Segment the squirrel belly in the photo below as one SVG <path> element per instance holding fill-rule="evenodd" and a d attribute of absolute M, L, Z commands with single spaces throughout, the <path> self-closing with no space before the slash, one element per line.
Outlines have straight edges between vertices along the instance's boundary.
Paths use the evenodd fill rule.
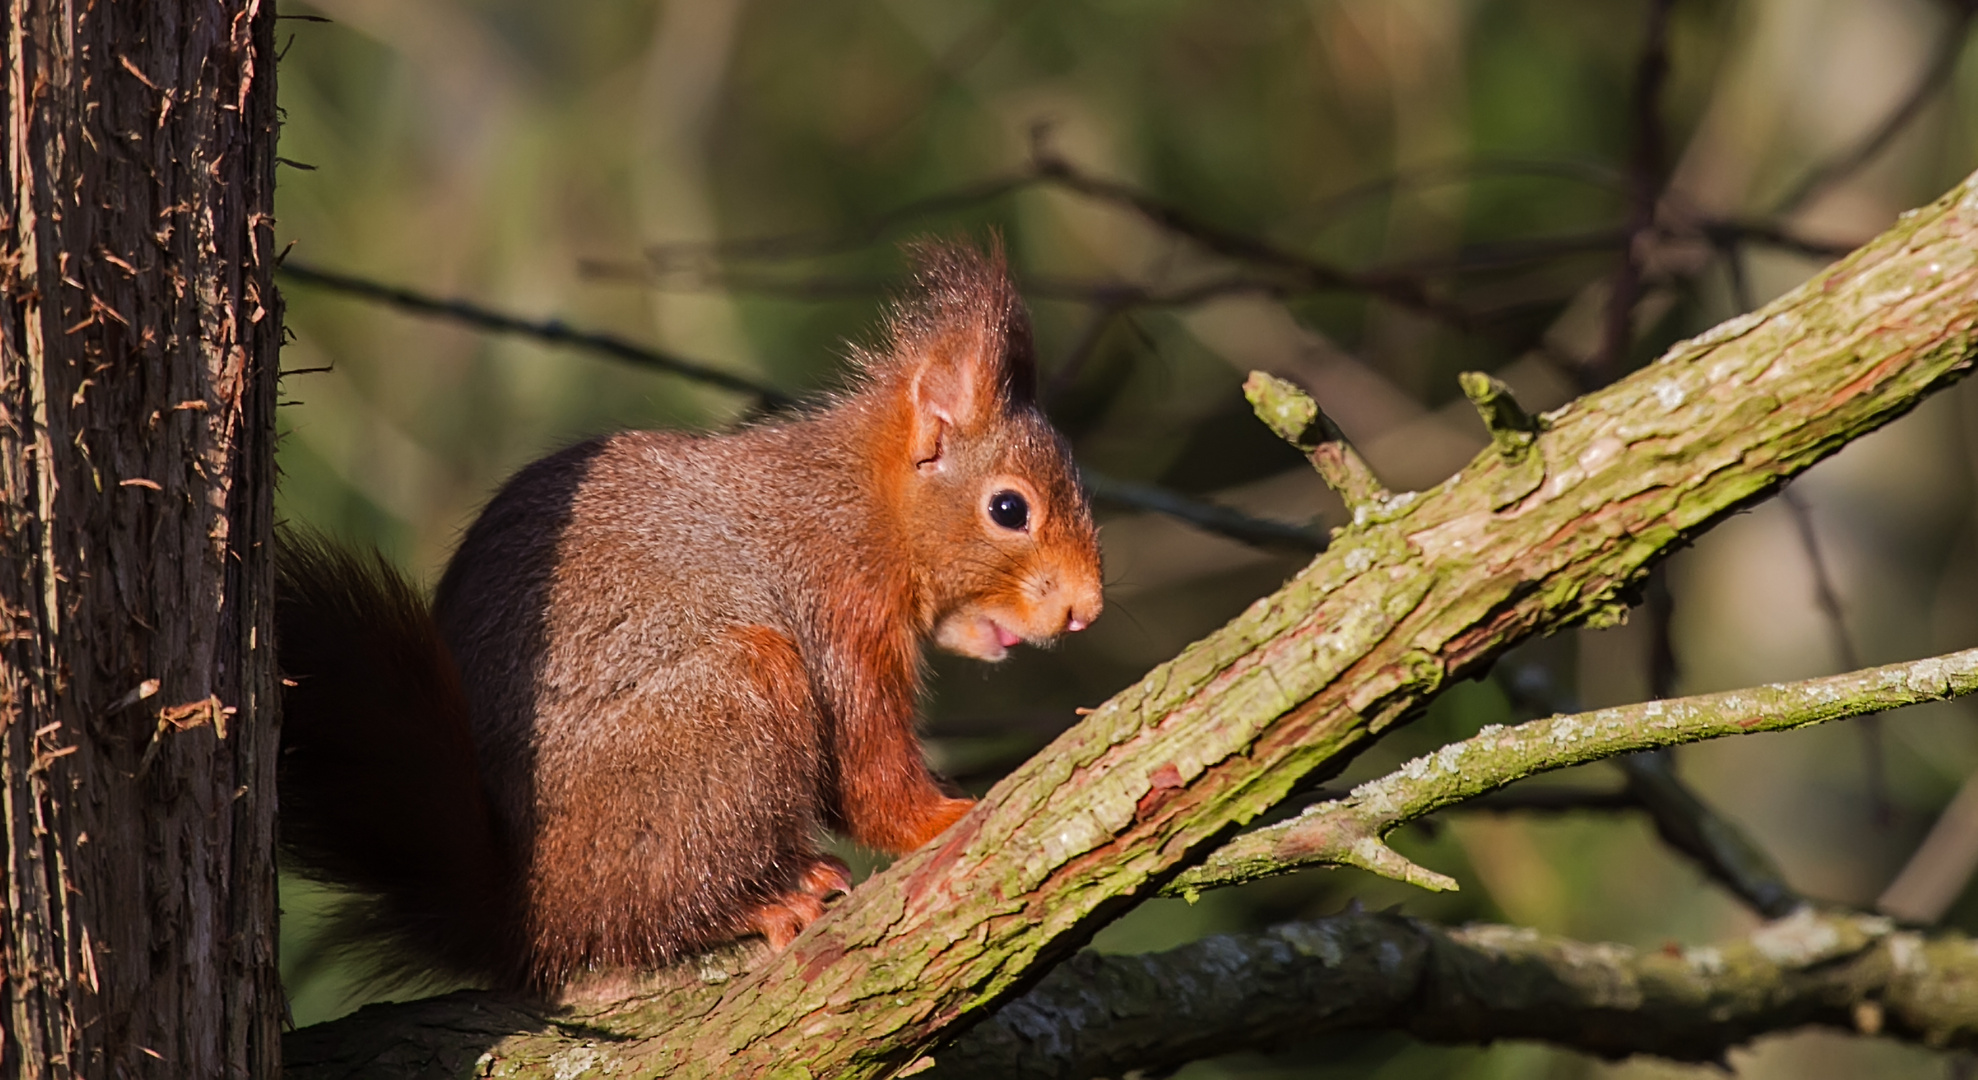
<path fill-rule="evenodd" d="M 488 984 L 546 992 L 600 969 L 643 968 L 753 932 L 780 949 L 850 885 L 846 868 L 818 846 L 827 828 L 889 853 L 912 851 L 941 833 L 972 805 L 946 794 L 926 768 L 914 729 L 923 642 L 994 661 L 1015 641 L 1041 643 L 1096 619 L 1100 606 L 1097 537 L 1067 449 L 1035 406 L 1028 326 L 999 255 L 938 246 L 920 251 L 920 295 L 895 312 L 885 350 L 863 355 L 857 389 L 802 417 L 711 437 L 630 431 L 573 447 L 523 468 L 466 531 L 429 607 L 389 565 L 306 538 L 288 537 L 279 552 L 279 654 L 287 680 L 282 768 L 283 842 L 304 871 L 356 889 L 346 935 L 383 944 L 406 965 Z"/>

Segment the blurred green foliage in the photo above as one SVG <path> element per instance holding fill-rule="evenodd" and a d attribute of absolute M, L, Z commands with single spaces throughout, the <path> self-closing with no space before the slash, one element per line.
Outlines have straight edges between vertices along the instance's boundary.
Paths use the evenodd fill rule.
<path fill-rule="evenodd" d="M 847 341 L 870 341 L 903 265 L 896 243 L 918 234 L 1003 235 L 1033 296 L 1048 402 L 1087 466 L 1287 521 L 1337 523 L 1337 502 L 1248 412 L 1237 387 L 1255 366 L 1304 382 L 1395 488 L 1437 483 L 1486 441 L 1454 381 L 1459 370 L 1494 370 L 1535 410 L 1565 402 L 1575 373 L 1533 351 L 1585 357 L 1598 346 L 1639 133 L 1631 111 L 1648 5 L 1547 0 L 844 1 L 312 0 L 289 11 L 331 20 L 284 22 L 282 156 L 280 231 L 296 261 L 617 333 L 805 393 L 841 380 Z M 286 354 L 284 387 L 281 514 L 386 549 L 430 580 L 479 503 L 519 464 L 585 436 L 634 425 L 716 428 L 742 420 L 752 402 L 667 376 L 290 284 Z M 1960 23 L 1931 0 L 1682 0 L 1669 26 L 1670 72 L 1659 101 L 1668 185 L 1657 232 L 1636 242 L 1647 282 L 1635 306 L 1629 365 L 1738 311 L 1737 276 L 1697 223 L 1763 218 L 1805 171 L 1873 131 Z M 1094 948 L 1137 951 L 1359 903 L 1447 920 L 1490 919 L 1647 946 L 1738 934 L 1754 921 L 1630 815 L 1452 815 L 1399 837 L 1411 857 L 1461 879 L 1463 892 L 1436 897 L 1354 873 L 1317 873 L 1140 909 L 1099 935 Z M 938 762 L 979 790 L 1094 703 L 1282 581 L 1300 561 L 1116 506 L 1104 513 L 1109 613 L 1076 641 L 995 667 L 938 659 L 928 713 Z M 1875 663 L 1978 642 L 1978 388 L 1963 387 L 1801 481 L 1858 653 Z M 1685 776 L 1776 855 L 1794 886 L 1820 899 L 1868 906 L 1978 759 L 1970 711 L 1954 704 L 1890 717 L 1879 738 L 1889 814 L 1877 815 L 1860 727 L 1751 738 L 1684 751 Z M 1680 690 L 1700 691 L 1834 670 L 1839 663 L 1791 517 L 1771 503 L 1715 532 L 1670 564 Z M 1249 269 L 1108 200 L 1034 184 L 865 229 L 901 207 L 1026 172 L 1040 150 L 1087 175 L 1126 182 L 1210 225 L 1325 262 L 1413 281 L 1477 315 L 1469 333 L 1356 291 L 1289 288 L 1103 311 L 1098 285 L 1180 289 Z M 1978 165 L 1978 71 L 1967 61 L 1883 152 L 1780 223 L 1822 243 L 1862 240 Z M 1196 1064 L 1186 1077 L 1690 1076 L 1649 1062 L 1609 1066 L 1545 1048 L 1438 1049 L 1374 1035 Z M 1549 673 L 1561 701 L 1600 705 L 1646 696 L 1647 629 L 1637 625 L 1537 642 L 1506 663 Z M 1927 1052 L 1828 1034 L 1772 1039 L 1732 1061 L 1748 1077 L 1937 1076 L 1946 1065 Z M 320 893 L 287 880 L 283 951 L 298 1024 L 333 1016 L 364 1000 L 309 936 Z M 1463 685 L 1351 767 L 1349 781 L 1518 712 L 1493 683 Z M 1820 262 L 1782 247 L 1753 245 L 1738 260 L 1758 300 L 1790 287 Z M 796 236 L 786 256 L 712 258 L 706 243 Z M 1978 899 L 1966 898 L 1947 921 L 1978 930 Z M 1564 783 L 1613 784 L 1612 769 L 1596 766 Z"/>

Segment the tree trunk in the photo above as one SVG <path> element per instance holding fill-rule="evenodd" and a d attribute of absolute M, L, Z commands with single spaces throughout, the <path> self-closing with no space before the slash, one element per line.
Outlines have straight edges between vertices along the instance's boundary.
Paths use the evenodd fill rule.
<path fill-rule="evenodd" d="M 0 219 L 0 477 L 7 509 L 0 535 L 0 726 L 0 951 L 7 991 L 0 1073 L 37 1076 L 277 1076 L 282 994 L 275 961 L 274 772 L 277 731 L 269 596 L 275 370 L 282 318 L 273 285 L 274 5 L 257 0 L 195 0 L 189 3 L 9 0 L 4 89 L 6 199 Z"/>

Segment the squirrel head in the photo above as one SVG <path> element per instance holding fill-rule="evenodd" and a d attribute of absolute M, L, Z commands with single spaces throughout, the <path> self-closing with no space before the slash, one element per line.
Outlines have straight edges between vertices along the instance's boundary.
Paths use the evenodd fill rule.
<path fill-rule="evenodd" d="M 1091 624 L 1102 608 L 1100 558 L 1095 526 L 1069 450 L 1035 402 L 1035 362 L 1027 314 L 1009 278 L 999 241 L 986 254 L 964 247 L 923 242 L 910 249 L 917 267 L 917 292 L 893 312 L 887 354 L 868 358 L 871 387 L 885 401 L 886 435 L 875 446 L 891 511 L 910 556 L 922 623 L 945 651 L 991 661 L 1000 661 L 1017 642 L 1040 644 Z"/>

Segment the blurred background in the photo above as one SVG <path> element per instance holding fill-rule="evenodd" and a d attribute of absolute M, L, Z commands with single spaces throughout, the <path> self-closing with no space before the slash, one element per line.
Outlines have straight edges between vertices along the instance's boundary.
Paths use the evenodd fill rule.
<path fill-rule="evenodd" d="M 1795 283 L 1978 167 L 1978 60 L 1961 52 L 1973 6 L 1936 0 L 1059 0 L 586 0 L 300 0 L 285 7 L 279 233 L 290 249 L 279 509 L 285 518 L 375 545 L 430 582 L 481 502 L 520 464 L 574 441 L 626 427 L 724 428 L 757 413 L 760 398 L 597 354 L 422 313 L 304 275 L 323 271 L 606 334 L 800 397 L 841 383 L 848 342 L 872 341 L 887 294 L 902 281 L 901 239 L 1001 232 L 1034 306 L 1047 404 L 1100 490 L 1109 607 L 1092 631 L 996 667 L 938 659 L 927 710 L 937 763 L 978 791 L 1112 692 L 1283 582 L 1340 516 L 1309 467 L 1251 416 L 1239 385 L 1257 367 L 1306 385 L 1395 490 L 1439 484 L 1487 443 L 1455 375 L 1494 371 L 1534 410 L 1553 407 Z M 1978 385 L 1964 384 L 1846 452 L 1674 557 L 1629 625 L 1533 642 L 1361 758 L 1336 787 L 1490 724 L 1566 709 L 1802 677 L 1978 645 Z M 1100 934 L 1093 948 L 1135 952 L 1364 903 L 1446 921 L 1493 920 L 1651 948 L 1746 933 L 1759 917 L 1627 806 L 1611 806 L 1625 774 L 1605 764 L 1530 783 L 1569 808 L 1453 811 L 1397 838 L 1409 855 L 1462 881 L 1460 893 L 1435 896 L 1352 872 L 1318 872 L 1140 909 Z M 1978 763 L 1978 715 L 1953 703 L 1857 724 L 1694 746 L 1673 763 L 1698 796 L 1773 858 L 1786 885 L 1819 901 L 1874 907 Z M 1450 1050 L 1377 1034 L 1195 1064 L 1183 1077 L 1645 1077 L 1706 1075 L 1653 1062 L 1605 1063 L 1529 1044 Z M 1964 1062 L 1883 1041 L 1805 1033 L 1765 1040 L 1730 1059 L 1738 1077 L 1971 1076 Z M 284 963 L 297 1024 L 333 1017 L 367 1000 L 310 936 L 321 893 L 285 880 Z M 1915 864 L 1894 902 L 1918 918 L 1978 931 L 1978 895 L 1964 895 L 1973 853 L 1942 843 Z M 1170 495 L 1238 514 L 1208 528 L 1144 508 Z"/>

